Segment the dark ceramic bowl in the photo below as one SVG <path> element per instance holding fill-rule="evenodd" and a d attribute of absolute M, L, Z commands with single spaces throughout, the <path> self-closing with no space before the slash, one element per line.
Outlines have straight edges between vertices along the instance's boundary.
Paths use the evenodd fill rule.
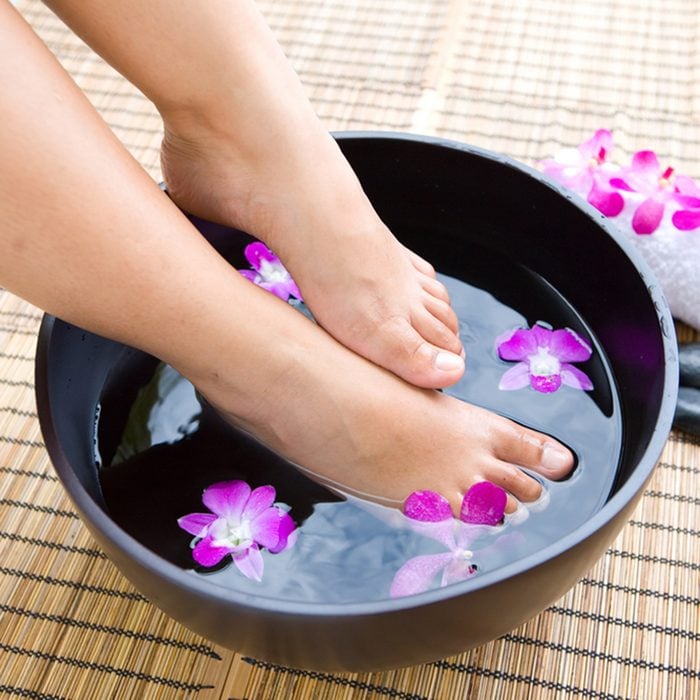
<path fill-rule="evenodd" d="M 618 478 L 609 501 L 581 527 L 531 556 L 461 583 L 408 598 L 349 604 L 318 604 L 285 602 L 229 592 L 158 557 L 115 524 L 104 506 L 95 464 L 96 407 L 108 375 L 125 350 L 123 346 L 81 330 L 48 316 L 43 321 L 38 346 L 36 378 L 39 415 L 49 454 L 64 485 L 96 540 L 134 585 L 171 616 L 215 642 L 262 659 L 308 669 L 365 670 L 403 666 L 442 658 L 481 644 L 508 632 L 562 596 L 599 558 L 629 518 L 655 466 L 670 429 L 676 397 L 678 369 L 672 319 L 660 291 L 644 261 L 598 212 L 545 180 L 540 174 L 507 158 L 457 143 L 432 138 L 376 133 L 340 134 L 337 139 L 383 219 L 408 245 L 445 272 L 455 274 L 469 244 L 477 243 L 516 259 L 544 277 L 573 304 L 605 348 L 617 384 L 623 421 L 624 442 Z M 213 245 L 223 250 L 230 233 L 218 226 L 195 222 Z"/>

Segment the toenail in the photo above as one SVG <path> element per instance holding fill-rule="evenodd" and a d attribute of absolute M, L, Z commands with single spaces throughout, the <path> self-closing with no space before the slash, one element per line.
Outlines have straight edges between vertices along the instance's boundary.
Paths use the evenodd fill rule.
<path fill-rule="evenodd" d="M 460 356 L 447 352 L 439 352 L 435 358 L 434 364 L 437 369 L 444 371 L 455 371 L 464 367 L 464 361 Z"/>
<path fill-rule="evenodd" d="M 542 467 L 548 471 L 555 472 L 558 474 L 570 468 L 572 464 L 572 459 L 569 452 L 560 447 L 549 444 L 544 445 L 542 460 Z"/>

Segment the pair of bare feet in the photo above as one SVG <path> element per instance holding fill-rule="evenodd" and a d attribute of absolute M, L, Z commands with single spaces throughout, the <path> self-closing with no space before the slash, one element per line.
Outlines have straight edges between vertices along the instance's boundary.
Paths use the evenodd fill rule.
<path fill-rule="evenodd" d="M 284 147 L 264 136 L 213 129 L 169 124 L 167 118 L 162 153 L 163 174 L 172 198 L 180 207 L 201 217 L 246 230 L 266 242 L 280 257 L 300 287 L 307 304 L 325 332 L 270 295 L 266 323 L 276 331 L 275 344 L 295 338 L 291 369 L 259 389 L 260 401 L 254 411 L 236 404 L 227 388 L 225 368 L 213 379 L 199 381 L 200 390 L 231 420 L 325 482 L 374 499 L 400 504 L 412 490 L 432 489 L 446 496 L 457 514 L 464 492 L 476 481 L 489 480 L 509 492 L 508 511 L 540 497 L 542 486 L 520 468 L 525 467 L 546 478 L 559 479 L 571 470 L 574 460 L 570 452 L 552 439 L 434 390 L 457 382 L 465 368 L 457 321 L 446 291 L 429 264 L 400 244 L 377 216 L 336 144 L 312 117 L 304 133 L 287 133 Z"/>

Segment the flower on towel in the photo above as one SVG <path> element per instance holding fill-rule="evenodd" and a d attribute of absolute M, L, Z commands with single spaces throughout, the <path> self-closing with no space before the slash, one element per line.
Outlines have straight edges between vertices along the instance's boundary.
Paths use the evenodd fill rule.
<path fill-rule="evenodd" d="M 293 545 L 296 535 L 294 522 L 287 512 L 274 503 L 276 493 L 274 487 L 267 485 L 252 490 L 245 481 L 235 480 L 213 484 L 203 492 L 203 503 L 212 512 L 189 514 L 178 519 L 178 526 L 195 537 L 193 549 L 193 558 L 200 566 L 209 567 L 217 565 L 228 555 L 232 557 L 234 564 L 246 577 L 258 581 L 262 579 L 264 564 L 260 548 L 265 548 L 271 553 L 279 553 Z"/>
<path fill-rule="evenodd" d="M 530 329 L 516 329 L 503 334 L 496 341 L 498 355 L 501 359 L 519 363 L 504 373 L 499 384 L 500 390 L 517 390 L 529 386 L 542 393 L 556 392 L 562 384 L 578 389 L 587 391 L 593 389 L 593 384 L 587 375 L 569 363 L 586 361 L 591 357 L 592 349 L 579 335 L 569 328 L 552 331 L 537 323 Z"/>
<path fill-rule="evenodd" d="M 441 543 L 447 551 L 434 554 L 416 556 L 404 563 L 395 574 L 390 589 L 390 597 L 400 597 L 420 593 L 429 589 L 436 576 L 440 575 L 440 585 L 444 586 L 470 578 L 476 574 L 477 568 L 473 561 L 474 553 L 470 547 L 474 541 L 489 526 L 497 525 L 503 519 L 507 497 L 504 491 L 490 482 L 481 482 L 472 486 L 464 496 L 459 520 L 453 518 L 451 509 L 447 500 L 439 494 L 431 491 L 413 492 L 404 504 L 404 513 L 412 522 L 412 529 Z"/>
<path fill-rule="evenodd" d="M 700 227 L 700 188 L 691 177 L 683 176 L 677 176 L 675 179 L 675 187 L 678 193 L 676 199 L 680 207 L 672 216 L 672 222 L 675 227 L 680 230 L 685 231 L 693 230 Z"/>
<path fill-rule="evenodd" d="M 663 170 L 654 151 L 646 150 L 634 154 L 631 165 L 622 169 L 619 176 L 610 179 L 610 184 L 615 188 L 640 195 L 642 200 L 635 208 L 631 224 L 636 234 L 651 234 L 659 228 L 667 204 L 675 200 L 700 206 L 700 199 L 681 194 L 674 183 L 674 169 L 670 167 Z"/>
<path fill-rule="evenodd" d="M 621 194 L 609 186 L 610 177 L 619 169 L 606 160 L 613 146 L 612 132 L 605 129 L 598 129 L 592 137 L 576 148 L 563 149 L 552 159 L 545 160 L 540 164 L 545 174 L 584 197 L 601 212 L 608 216 L 617 216 L 624 208 L 624 200 Z"/>
<path fill-rule="evenodd" d="M 263 243 L 256 241 L 246 246 L 243 253 L 253 269 L 247 270 L 240 270 L 241 274 L 259 286 L 269 291 L 285 301 L 291 296 L 303 301 L 301 293 L 297 285 L 278 257 Z"/>
<path fill-rule="evenodd" d="M 554 158 L 541 161 L 540 166 L 543 172 L 559 183 L 587 199 L 591 204 L 608 217 L 616 217 L 625 210 L 632 213 L 630 225 L 635 234 L 652 234 L 664 225 L 664 213 L 669 211 L 668 224 L 679 230 L 690 230 L 700 227 L 700 190 L 690 177 L 677 175 L 672 167 L 662 169 L 654 151 L 644 150 L 635 153 L 630 164 L 622 167 L 609 161 L 609 156 L 613 146 L 612 132 L 599 128 L 592 137 L 577 147 L 564 149 L 557 153 Z"/>

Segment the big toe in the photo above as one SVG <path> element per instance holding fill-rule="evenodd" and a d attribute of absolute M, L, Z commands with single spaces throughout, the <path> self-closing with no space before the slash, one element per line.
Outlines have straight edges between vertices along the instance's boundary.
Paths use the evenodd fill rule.
<path fill-rule="evenodd" d="M 417 387 L 436 389 L 448 387 L 457 382 L 464 373 L 465 363 L 460 353 L 461 345 L 458 341 L 451 343 L 452 351 L 428 341 L 407 319 L 396 319 L 385 324 L 380 341 L 367 352 L 359 351 L 370 359 Z M 447 329 L 436 324 L 431 330 L 434 338 L 439 339 L 447 334 Z M 428 327 L 425 334 L 430 334 Z"/>

